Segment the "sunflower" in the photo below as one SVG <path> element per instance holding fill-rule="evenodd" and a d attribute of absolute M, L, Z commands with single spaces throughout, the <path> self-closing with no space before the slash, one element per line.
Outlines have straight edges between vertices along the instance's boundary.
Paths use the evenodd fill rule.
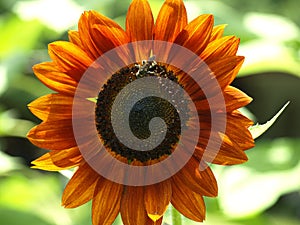
<path fill-rule="evenodd" d="M 161 224 L 165 211 L 170 203 L 185 217 L 200 222 L 205 219 L 205 205 L 203 196 L 216 197 L 218 190 L 217 183 L 208 163 L 227 165 L 240 164 L 248 160 L 244 151 L 254 146 L 254 141 L 248 129 L 252 122 L 237 110 L 251 102 L 251 98 L 230 84 L 236 76 L 245 58 L 236 55 L 240 40 L 234 36 L 223 36 L 224 25 L 214 26 L 213 15 L 201 15 L 188 23 L 186 10 L 182 0 L 166 0 L 162 6 L 155 23 L 149 4 L 146 0 L 133 0 L 127 13 L 125 30 L 112 20 L 94 11 L 83 12 L 78 24 L 78 31 L 69 31 L 69 41 L 59 41 L 49 44 L 49 54 L 52 60 L 35 65 L 33 71 L 40 81 L 56 92 L 39 98 L 29 104 L 29 110 L 43 122 L 29 131 L 28 138 L 33 144 L 50 151 L 32 162 L 34 168 L 52 171 L 58 171 L 76 167 L 76 171 L 63 192 L 62 205 L 67 208 L 77 207 L 92 200 L 92 224 L 112 224 L 120 212 L 124 225 Z M 115 133 L 114 124 L 120 128 L 129 144 L 135 145 L 138 141 L 129 142 L 133 138 L 126 133 L 133 133 L 136 139 L 144 140 L 151 136 L 148 125 L 153 117 L 160 117 L 165 121 L 166 129 L 163 140 L 156 146 L 140 151 L 123 143 Z M 126 100 L 134 98 L 135 94 L 128 95 L 129 89 L 137 91 L 132 84 L 148 79 L 146 84 L 140 82 L 141 94 L 151 83 L 151 78 L 163 85 L 153 84 L 153 88 L 159 86 L 159 93 L 165 92 L 170 94 L 170 98 L 166 100 L 151 95 L 142 99 L 137 98 L 128 120 L 129 128 L 125 123 L 125 117 L 121 119 L 123 111 L 129 108 Z M 140 180 L 149 173 L 156 178 L 149 181 Z M 167 81 L 173 82 L 176 91 L 168 86 L 161 83 Z M 153 166 L 164 164 L 163 171 L 157 172 Z M 140 170 L 132 175 L 129 171 L 136 169 L 151 168 L 146 171 Z M 123 110 L 115 110 L 114 103 L 118 101 Z M 122 91 L 126 93 L 119 98 Z M 152 133 L 160 134 L 160 130 Z M 119 163 L 121 167 L 115 166 Z"/>

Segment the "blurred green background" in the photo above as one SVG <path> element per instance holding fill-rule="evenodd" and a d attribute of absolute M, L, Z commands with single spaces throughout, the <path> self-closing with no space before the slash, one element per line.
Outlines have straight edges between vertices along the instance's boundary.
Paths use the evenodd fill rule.
<path fill-rule="evenodd" d="M 238 78 L 234 81 L 234 85 L 249 94 L 254 100 L 247 108 L 248 112 L 256 122 L 264 123 L 269 119 L 289 100 L 290 105 L 268 132 L 258 138 L 254 149 L 248 151 L 249 161 L 242 165 L 230 167 L 213 166 L 220 188 L 219 197 L 215 199 L 206 198 L 208 211 L 206 221 L 202 224 L 211 225 L 300 225 L 300 119 L 300 27 L 299 0 L 253 0 L 249 1 L 233 0 L 198 0 L 196 1 L 185 1 L 190 20 L 202 13 L 213 13 L 215 17 L 215 24 L 227 23 L 226 34 L 233 34 L 241 38 L 240 54 L 246 56 L 245 64 Z M 0 1 L 0 203 L 0 225 L 76 225 L 91 224 L 90 204 L 72 210 L 61 208 L 60 198 L 69 174 L 52 173 L 30 169 L 30 162 L 44 152 L 29 143 L 25 136 L 29 129 L 40 121 L 29 112 L 25 105 L 40 96 L 52 92 L 41 84 L 33 74 L 31 68 L 34 64 L 49 60 L 47 52 L 47 44 L 56 40 L 67 40 L 67 29 L 77 29 L 77 21 L 84 10 L 94 9 L 124 25 L 125 16 L 130 0 L 90 0 L 86 1 L 74 0 L 12 0 L 8 1 Z M 150 4 L 156 17 L 163 0 L 152 0 Z M 169 210 L 164 223 L 171 224 Z M 196 224 L 186 219 L 182 224 Z M 115 224 L 120 224 L 119 219 Z"/>

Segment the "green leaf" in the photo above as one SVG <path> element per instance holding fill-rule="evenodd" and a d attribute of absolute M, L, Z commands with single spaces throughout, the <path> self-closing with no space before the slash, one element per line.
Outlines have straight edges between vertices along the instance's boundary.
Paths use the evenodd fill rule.
<path fill-rule="evenodd" d="M 259 214 L 274 205 L 280 196 L 299 190 L 300 184 L 299 174 L 300 170 L 299 154 L 298 147 L 300 142 L 296 139 L 274 139 L 276 140 L 258 142 L 254 149 L 248 152 L 249 162 L 242 165 L 237 165 L 233 167 L 216 167 L 214 171 L 218 180 L 219 186 L 219 196 L 218 198 L 221 209 L 228 218 L 249 218 Z"/>
<path fill-rule="evenodd" d="M 239 49 L 239 54 L 245 56 L 245 62 L 239 73 L 238 77 L 248 76 L 252 74 L 257 73 L 272 71 L 291 73 L 292 74 L 299 77 L 300 71 L 300 65 L 298 60 L 295 56 L 295 50 L 290 47 L 288 47 L 286 43 L 282 43 L 270 42 L 270 40 L 264 39 L 255 39 L 257 40 L 250 41 L 241 45 Z"/>
<path fill-rule="evenodd" d="M 34 123 L 28 120 L 18 119 L 16 118 L 15 111 L 11 110 L 7 110 L 9 111 L 1 112 L 0 113 L 0 137 L 3 136 L 9 136 L 22 137 L 26 137 L 27 132 L 35 125 Z"/>
<path fill-rule="evenodd" d="M 55 225 L 55 223 L 52 223 L 47 221 L 42 218 L 41 218 L 33 212 L 25 212 L 21 210 L 12 209 L 3 207 L 0 206 L 0 213 L 1 223 L 5 224 L 14 225 L 26 224 L 35 225 Z"/>
<path fill-rule="evenodd" d="M 257 124 L 250 127 L 249 129 L 251 133 L 253 138 L 255 139 L 262 135 L 265 132 L 272 126 L 285 109 L 289 104 L 291 102 L 287 102 L 275 116 L 270 120 L 264 124 Z"/>
<path fill-rule="evenodd" d="M 0 152 L 0 176 L 5 174 L 9 172 L 14 170 L 21 169 L 23 167 L 19 158 L 13 157 L 10 156 L 6 154 L 1 151 Z M 0 149 L 1 147 L 1 142 L 0 144 Z"/>
<path fill-rule="evenodd" d="M 91 203 L 90 202 L 76 209 L 66 209 L 61 206 L 61 197 L 63 184 L 62 181 L 65 181 L 56 173 L 41 173 L 37 171 L 26 168 L 22 168 L 22 170 L 18 170 L 12 171 L 6 176 L 1 177 L 0 182 L 0 212 L 1 224 L 18 225 L 22 224 L 43 225 L 55 225 L 59 224 L 70 225 L 92 224 L 90 211 L 91 207 Z"/>
<path fill-rule="evenodd" d="M 198 222 L 194 222 L 196 221 L 191 220 L 184 216 L 178 211 L 170 204 L 169 205 L 165 213 L 164 212 L 163 220 L 162 224 L 165 225 L 196 225 L 201 224 Z"/>
<path fill-rule="evenodd" d="M 48 27 L 53 29 L 57 31 L 61 31 L 62 32 L 70 28 L 70 26 L 74 26 L 79 16 L 84 9 L 73 1 L 67 0 L 69 1 L 61 1 L 59 7 L 56 7 L 52 0 L 36 0 L 34 1 L 18 1 L 14 7 L 13 11 L 20 16 L 23 20 L 38 20 L 44 24 Z"/>
<path fill-rule="evenodd" d="M 244 22 L 246 27 L 251 31 L 260 37 L 271 41 L 282 42 L 289 40 L 296 39 L 299 37 L 300 31 L 297 25 L 291 20 L 285 17 L 279 15 L 273 14 L 269 14 L 254 12 L 249 12 L 244 17 Z"/>
<path fill-rule="evenodd" d="M 0 67 L 0 97 L 2 93 L 4 93 L 8 86 L 8 77 L 7 68 L 5 68 L 2 64 L 1 62 Z"/>
<path fill-rule="evenodd" d="M 113 224 L 114 225 L 123 225 L 122 218 L 121 220 L 121 215 L 119 214 L 115 220 Z"/>
<path fill-rule="evenodd" d="M 221 208 L 225 211 L 223 212 L 230 217 L 240 218 L 258 214 L 265 210 L 274 204 L 281 195 L 298 190 L 300 183 L 298 177 L 300 170 L 300 166 L 297 166 L 294 170 L 277 172 L 259 173 L 245 167 L 235 167 L 235 169 L 229 170 L 222 174 L 224 180 L 221 180 L 220 193 L 219 199 Z"/>
<path fill-rule="evenodd" d="M 0 41 L 0 58 L 7 56 L 11 54 L 20 52 L 21 51 L 27 51 L 31 50 L 38 40 L 43 28 L 41 24 L 37 21 L 24 21 L 17 17 L 10 17 L 2 22 L 0 25 L 1 32 Z"/>
<path fill-rule="evenodd" d="M 181 215 L 173 206 L 169 206 L 173 209 L 171 209 L 172 211 L 172 219 L 173 225 L 182 225 L 182 222 Z"/>
<path fill-rule="evenodd" d="M 300 139 L 286 138 L 277 138 L 271 141 L 267 139 L 262 139 L 256 143 L 256 146 L 252 150 L 247 152 L 249 160 L 244 166 L 251 169 L 255 169 L 256 172 L 260 172 L 262 173 L 270 171 L 275 172 L 286 171 L 294 169 L 298 165 L 300 157 L 300 153 L 298 149 L 300 145 Z"/>
<path fill-rule="evenodd" d="M 71 179 L 74 174 L 76 170 L 75 168 L 71 169 L 65 170 L 58 171 L 58 172 L 69 180 Z"/>
<path fill-rule="evenodd" d="M 99 99 L 97 97 L 93 97 L 91 98 L 87 98 L 87 100 L 92 102 L 97 103 L 97 99 Z"/>

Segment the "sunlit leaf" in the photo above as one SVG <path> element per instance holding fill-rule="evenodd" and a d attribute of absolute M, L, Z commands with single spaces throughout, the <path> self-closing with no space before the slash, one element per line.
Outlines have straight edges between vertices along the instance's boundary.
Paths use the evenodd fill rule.
<path fill-rule="evenodd" d="M 64 31 L 75 25 L 75 24 L 83 10 L 84 9 L 70 0 L 36 0 L 34 1 L 19 1 L 14 8 L 15 12 L 19 14 L 23 19 L 28 20 L 33 20 L 35 19 L 40 21 L 49 27 L 57 31 Z"/>
<path fill-rule="evenodd" d="M 37 215 L 33 212 L 25 212 L 21 210 L 17 210 L 8 208 L 5 208 L 0 206 L 0 214 L 1 222 L 2 224 L 17 225 L 23 224 L 38 225 L 56 225 L 43 219 Z"/>
<path fill-rule="evenodd" d="M 256 12 L 252 12 L 245 15 L 244 23 L 247 28 L 257 35 L 263 38 L 268 39 L 271 41 L 279 42 L 295 39 L 299 37 L 300 33 L 299 29 L 295 23 L 287 18 L 279 15 L 271 14 L 265 14 Z"/>
<path fill-rule="evenodd" d="M 268 219 L 267 219 L 263 216 L 259 216 L 248 218 L 242 219 L 236 220 L 238 219 L 227 218 L 229 217 L 223 214 L 222 215 L 222 211 L 217 211 L 219 212 L 212 213 L 208 212 L 207 215 L 206 221 L 204 221 L 201 225 L 266 225 L 266 224 L 271 225 L 276 225 L 274 224 L 269 223 Z M 198 224 L 193 224 L 196 225 L 200 225 L 198 222 Z"/>
<path fill-rule="evenodd" d="M 179 212 L 170 204 L 167 209 L 164 215 L 163 220 L 163 224 L 170 225 L 181 225 L 190 224 L 189 222 L 190 220 L 181 216 Z"/>
<path fill-rule="evenodd" d="M 238 52 L 241 55 L 245 56 L 245 61 L 241 70 L 238 77 L 250 75 L 256 73 L 272 71 L 285 72 L 290 73 L 298 77 L 300 73 L 300 65 L 298 60 L 295 56 L 295 54 L 293 50 L 282 43 L 271 42 L 266 39 L 256 39 L 258 40 L 250 41 L 241 45 Z"/>
<path fill-rule="evenodd" d="M 119 214 L 115 220 L 113 224 L 114 225 L 123 225 L 122 220 L 120 214 Z"/>
<path fill-rule="evenodd" d="M 258 36 L 256 39 L 241 45 L 239 51 L 240 54 L 245 56 L 245 62 L 239 75 L 247 75 L 259 72 L 274 71 L 287 72 L 296 75 L 296 76 L 300 74 L 300 66 L 296 52 L 286 43 L 295 43 L 300 37 L 300 30 L 297 25 L 287 18 L 278 15 L 257 13 L 249 13 L 245 15 L 244 21 L 246 28 Z"/>
<path fill-rule="evenodd" d="M 68 179 L 72 179 L 71 178 L 74 174 L 76 170 L 75 168 L 73 169 L 71 169 L 58 171 L 59 173 Z"/>
<path fill-rule="evenodd" d="M 61 206 L 61 199 L 62 189 L 64 186 L 63 179 L 55 174 L 44 174 L 24 168 L 21 172 L 14 171 L 13 176 L 1 177 L 0 182 L 0 216 L 1 220 L 0 224 L 18 225 L 21 224 L 32 224 L 24 222 L 27 220 L 33 222 L 32 225 L 57 225 L 61 224 L 68 225 L 74 225 L 91 224 L 90 203 L 76 209 L 66 209 Z M 14 214 L 10 213 L 2 217 L 3 213 L 7 211 L 8 212 L 14 211 Z M 2 220 L 5 218 L 7 223 Z M 36 223 L 37 220 L 41 223 Z"/>
<path fill-rule="evenodd" d="M 22 137 L 26 137 L 27 132 L 34 126 L 34 123 L 30 121 L 21 119 L 17 119 L 15 115 L 14 116 L 14 111 L 10 110 L 9 111 L 1 112 L 0 113 L 0 136 L 9 136 Z"/>
<path fill-rule="evenodd" d="M 239 109 L 240 112 L 248 118 L 254 121 L 255 119 L 256 121 L 256 118 L 254 114 L 247 108 L 245 107 L 243 107 Z"/>
<path fill-rule="evenodd" d="M 23 21 L 17 17 L 9 17 L 6 22 L 0 25 L 1 32 L 0 39 L 0 58 L 4 57 L 17 52 L 30 50 L 36 43 L 42 31 L 43 26 L 37 21 Z"/>
<path fill-rule="evenodd" d="M 263 211 L 275 203 L 281 194 L 297 190 L 300 184 L 299 178 L 297 179 L 300 172 L 300 167 L 298 166 L 295 170 L 272 173 L 256 173 L 255 171 L 245 168 L 237 168 L 233 170 L 227 171 L 223 174 L 224 178 L 222 181 L 222 188 L 220 188 L 220 205 L 227 215 L 233 217 L 244 217 L 259 213 Z"/>
<path fill-rule="evenodd" d="M 298 164 L 300 160 L 300 151 L 297 149 L 300 145 L 300 140 L 295 139 L 291 138 L 279 138 L 269 141 L 262 139 L 256 143 L 256 145 L 253 150 L 248 152 L 248 156 L 250 160 L 243 166 L 249 168 L 254 169 L 258 172 L 262 172 L 274 171 L 272 172 L 287 170 L 291 170 L 295 168 Z"/>
<path fill-rule="evenodd" d="M 252 125 L 249 129 L 251 133 L 253 138 L 255 139 L 257 138 L 269 129 L 275 122 L 278 118 L 283 112 L 288 105 L 289 103 L 288 101 L 275 116 L 270 120 L 264 124 L 257 124 L 253 126 Z"/>
<path fill-rule="evenodd" d="M 97 97 L 93 97 L 91 98 L 87 98 L 87 100 L 92 102 L 97 103 Z"/>
<path fill-rule="evenodd" d="M 272 146 L 258 143 L 254 149 L 250 151 L 248 155 L 249 159 L 249 164 L 237 165 L 233 167 L 221 168 L 215 171 L 219 185 L 219 196 L 218 198 L 221 209 L 227 217 L 236 218 L 243 218 L 258 215 L 268 208 L 275 204 L 279 197 L 283 195 L 294 191 L 298 191 L 300 186 L 300 178 L 299 180 L 300 169 L 299 154 L 296 147 L 299 146 L 299 141 L 295 140 L 283 139 L 285 140 L 276 140 L 272 142 Z"/>
<path fill-rule="evenodd" d="M 20 162 L 20 160 L 15 157 L 10 157 L 10 156 L 6 154 L 1 151 L 0 152 L 0 176 L 9 172 L 10 171 L 22 168 L 22 166 Z"/>
<path fill-rule="evenodd" d="M 8 85 L 7 86 L 8 80 L 7 82 L 8 78 L 7 77 L 8 73 L 7 75 L 7 70 L 4 66 L 0 64 L 0 95 L 6 90 Z"/>

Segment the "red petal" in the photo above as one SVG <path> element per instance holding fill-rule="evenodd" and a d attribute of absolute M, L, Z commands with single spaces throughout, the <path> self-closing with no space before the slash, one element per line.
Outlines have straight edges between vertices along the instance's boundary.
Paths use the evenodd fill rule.
<path fill-rule="evenodd" d="M 86 70 L 92 63 L 93 62 L 91 58 L 80 48 L 76 45 L 70 42 L 60 41 L 59 41 L 49 44 L 48 50 L 49 48 L 49 54 L 52 60 L 56 63 L 59 68 L 61 72 L 64 72 L 73 78 L 77 81 L 79 81 Z"/>
<path fill-rule="evenodd" d="M 67 208 L 74 208 L 86 203 L 87 202 L 93 198 L 94 190 L 98 180 L 100 178 L 99 174 L 94 171 L 87 163 L 83 163 L 85 164 L 80 165 L 78 169 L 74 174 L 70 180 L 65 188 L 62 199 L 62 205 Z"/>
<path fill-rule="evenodd" d="M 131 42 L 147 40 L 152 40 L 153 38 L 153 33 L 154 21 L 150 6 L 148 2 L 144 0 L 133 0 L 128 10 L 128 12 L 126 18 L 126 32 Z M 135 54 L 137 59 L 148 59 L 150 55 L 151 47 L 152 46 L 145 46 L 144 44 L 142 49 L 140 44 L 139 48 L 135 48 Z"/>
<path fill-rule="evenodd" d="M 100 225 L 105 224 L 109 225 L 113 224 L 113 223 L 119 212 L 120 208 L 121 196 L 122 198 L 123 185 L 121 184 L 114 183 L 108 180 L 103 178 L 98 180 L 95 191 L 92 206 L 92 214 L 93 224 L 96 225 Z"/>
<path fill-rule="evenodd" d="M 52 62 L 47 62 L 39 64 L 38 64 L 33 67 L 33 70 L 38 79 L 48 87 L 53 90 L 67 95 L 74 95 L 76 88 L 78 84 L 76 80 L 67 74 L 60 71 L 58 67 Z"/>
<path fill-rule="evenodd" d="M 226 26 L 225 24 L 221 24 L 223 25 L 218 25 L 213 28 L 211 36 L 210 41 L 211 42 L 222 37 L 224 32 L 224 30 Z"/>
<path fill-rule="evenodd" d="M 192 191 L 202 195 L 213 197 L 217 196 L 218 192 L 217 182 L 216 181 L 214 175 L 209 167 L 207 166 L 204 170 L 200 171 L 200 163 L 195 157 L 191 157 L 189 161 L 177 174 L 173 176 L 173 179 L 179 186 L 184 185 L 188 186 Z"/>
<path fill-rule="evenodd" d="M 159 183 L 147 186 L 145 186 L 145 192 L 144 196 L 145 200 L 145 207 L 148 215 L 154 222 L 158 220 L 162 217 L 166 210 L 170 202 L 172 193 L 171 183 L 168 179 L 166 181 Z"/>
<path fill-rule="evenodd" d="M 70 119 L 68 120 L 56 120 L 44 122 L 32 128 L 27 135 L 28 139 L 35 145 L 41 148 L 55 150 L 62 150 L 71 148 L 76 146 L 77 145 L 73 135 L 72 120 Z"/>
<path fill-rule="evenodd" d="M 209 41 L 213 25 L 213 16 L 211 15 L 201 15 L 188 24 L 178 35 L 174 42 L 180 45 L 189 49 L 198 55 L 205 49 Z"/>
<path fill-rule="evenodd" d="M 198 222 L 202 222 L 205 218 L 205 204 L 202 196 L 190 190 L 187 186 L 183 185 L 178 185 L 177 181 L 173 181 L 172 184 L 172 199 L 171 201 L 173 206 L 182 214 L 186 217 L 190 219 Z"/>
<path fill-rule="evenodd" d="M 162 218 L 155 223 L 148 217 L 145 209 L 144 196 L 144 187 L 138 187 L 126 186 L 126 188 L 124 191 L 123 196 L 121 202 L 121 209 L 120 211 L 122 219 L 124 225 L 131 225 L 135 224 L 142 225 L 153 225 L 160 224 L 162 219 Z"/>
<path fill-rule="evenodd" d="M 208 64 L 220 59 L 223 58 L 230 56 L 235 56 L 237 52 L 240 40 L 234 36 L 227 36 L 222 38 L 221 38 L 209 43 L 207 47 L 201 55 L 201 59 L 205 61 Z"/>
<path fill-rule="evenodd" d="M 44 121 L 48 120 L 49 119 L 55 120 L 68 119 L 72 117 L 72 107 L 73 99 L 72 97 L 59 94 L 50 94 L 41 97 L 35 100 L 28 105 L 29 108 L 32 113 L 39 118 Z"/>
<path fill-rule="evenodd" d="M 154 32 L 155 40 L 160 40 L 172 42 L 174 41 L 176 37 L 187 24 L 187 15 L 186 10 L 184 4 L 182 0 L 166 0 L 163 5 L 158 15 L 155 26 Z"/>

